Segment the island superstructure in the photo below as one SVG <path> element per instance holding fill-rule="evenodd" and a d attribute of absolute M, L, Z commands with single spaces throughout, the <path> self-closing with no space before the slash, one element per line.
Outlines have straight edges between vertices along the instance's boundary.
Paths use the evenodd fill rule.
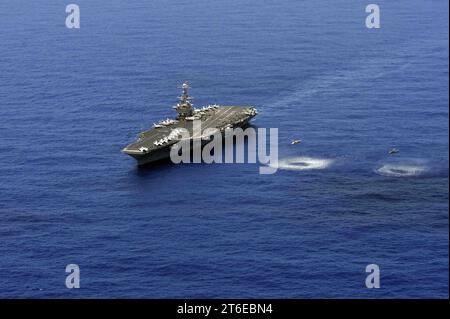
<path fill-rule="evenodd" d="M 174 119 L 166 119 L 154 124 L 152 128 L 139 134 L 137 140 L 124 148 L 122 152 L 131 156 L 137 160 L 139 166 L 164 159 L 169 157 L 171 148 L 181 140 L 182 136 L 181 131 L 188 130 L 191 141 L 195 138 L 201 138 L 204 142 L 209 139 L 201 137 L 201 132 L 194 132 L 194 121 L 200 121 L 202 131 L 209 128 L 214 128 L 218 130 L 222 133 L 227 129 L 235 127 L 243 127 L 247 125 L 251 119 L 257 115 L 257 109 L 251 106 L 227 106 L 211 105 L 197 109 L 193 107 L 192 100 L 188 93 L 190 87 L 186 82 L 181 85 L 182 90 L 182 94 L 179 98 L 179 102 L 174 107 L 178 116 Z"/>

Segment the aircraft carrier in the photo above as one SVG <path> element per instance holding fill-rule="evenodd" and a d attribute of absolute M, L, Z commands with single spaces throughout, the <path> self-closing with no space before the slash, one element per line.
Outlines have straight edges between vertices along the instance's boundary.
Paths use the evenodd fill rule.
<path fill-rule="evenodd" d="M 251 106 L 227 106 L 211 105 L 197 109 L 193 107 L 191 102 L 192 98 L 188 96 L 189 85 L 183 82 L 182 89 L 182 94 L 179 98 L 179 102 L 173 107 L 177 113 L 176 119 L 166 119 L 154 124 L 152 129 L 140 133 L 137 140 L 124 148 L 122 152 L 131 156 L 137 160 L 138 165 L 142 165 L 169 158 L 171 148 L 183 138 L 181 131 L 188 132 L 191 140 L 198 138 L 205 144 L 209 141 L 209 137 L 202 135 L 204 130 L 210 128 L 217 128 L 222 134 L 227 129 L 246 126 L 252 118 L 257 115 L 257 109 Z M 194 122 L 201 123 L 201 132 L 197 132 Z"/>

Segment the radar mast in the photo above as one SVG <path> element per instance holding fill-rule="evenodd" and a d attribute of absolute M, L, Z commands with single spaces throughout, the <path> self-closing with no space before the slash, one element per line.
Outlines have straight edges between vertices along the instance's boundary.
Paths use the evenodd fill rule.
<path fill-rule="evenodd" d="M 182 95 L 179 98 L 180 102 L 175 106 L 175 108 L 178 114 L 178 118 L 181 119 L 192 116 L 193 112 L 193 107 L 191 102 L 189 102 L 193 99 L 188 95 L 188 91 L 190 87 L 187 82 L 184 82 L 181 87 L 182 91 Z"/>

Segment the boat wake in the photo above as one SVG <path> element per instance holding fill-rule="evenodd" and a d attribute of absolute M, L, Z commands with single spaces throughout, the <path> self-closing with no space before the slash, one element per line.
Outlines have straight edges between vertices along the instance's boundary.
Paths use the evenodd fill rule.
<path fill-rule="evenodd" d="M 278 169 L 287 170 L 305 170 L 324 169 L 328 167 L 333 163 L 332 159 L 315 158 L 307 157 L 294 157 L 292 158 L 288 158 L 279 160 L 278 165 Z"/>
<path fill-rule="evenodd" d="M 392 56 L 388 59 L 381 57 L 375 60 L 365 58 L 354 61 L 340 69 L 334 70 L 331 72 L 326 72 L 303 82 L 295 85 L 293 92 L 282 97 L 277 97 L 277 100 L 266 106 L 266 109 L 276 109 L 296 106 L 302 100 L 319 95 L 324 92 L 340 91 L 341 87 L 346 83 L 350 83 L 354 81 L 365 82 L 384 77 L 401 72 L 409 67 L 413 63 L 408 61 L 406 53 L 410 51 L 405 51 Z"/>

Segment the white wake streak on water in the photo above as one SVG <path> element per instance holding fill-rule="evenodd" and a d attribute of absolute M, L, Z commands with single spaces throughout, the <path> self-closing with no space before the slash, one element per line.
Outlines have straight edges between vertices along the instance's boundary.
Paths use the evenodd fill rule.
<path fill-rule="evenodd" d="M 426 166 L 420 165 L 395 164 L 386 164 L 375 170 L 377 173 L 384 176 L 397 177 L 408 177 L 419 176 L 423 174 L 428 170 Z"/>
<path fill-rule="evenodd" d="M 329 159 L 319 158 L 305 157 L 294 157 L 282 159 L 278 161 L 278 169 L 287 170 L 310 170 L 325 169 L 329 167 L 335 160 Z"/>

